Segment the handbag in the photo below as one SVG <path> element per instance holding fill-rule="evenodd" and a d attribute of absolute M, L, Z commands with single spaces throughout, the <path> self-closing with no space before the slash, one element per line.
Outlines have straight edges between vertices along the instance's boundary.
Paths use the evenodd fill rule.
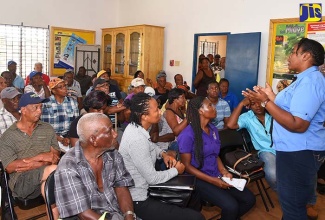
<path fill-rule="evenodd" d="M 167 203 L 179 206 L 180 207 L 186 207 L 191 197 L 192 191 L 194 190 L 195 186 L 196 177 L 192 175 L 179 175 L 166 182 L 155 185 L 150 185 L 148 189 L 148 195 L 149 197 L 160 201 L 164 203 Z"/>
<path fill-rule="evenodd" d="M 224 159 L 225 165 L 226 165 L 239 173 L 243 173 L 249 175 L 263 169 L 264 163 L 263 161 L 259 160 L 257 156 L 240 149 L 239 149 L 232 151 L 225 154 Z"/>

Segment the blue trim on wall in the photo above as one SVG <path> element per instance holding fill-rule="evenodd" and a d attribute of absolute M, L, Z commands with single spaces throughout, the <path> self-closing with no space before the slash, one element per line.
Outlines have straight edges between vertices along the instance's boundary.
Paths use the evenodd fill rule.
<path fill-rule="evenodd" d="M 214 36 L 227 35 L 227 36 L 231 33 L 229 32 L 223 32 L 221 33 L 200 33 L 194 34 L 194 41 L 193 58 L 192 76 L 192 83 L 191 88 L 192 92 L 195 92 L 194 84 L 194 80 L 196 75 L 197 65 L 197 61 L 198 43 L 198 38 L 201 36 Z"/>

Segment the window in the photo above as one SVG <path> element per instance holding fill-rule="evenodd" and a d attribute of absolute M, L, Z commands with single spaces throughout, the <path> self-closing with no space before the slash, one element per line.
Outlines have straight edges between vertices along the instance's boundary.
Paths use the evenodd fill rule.
<path fill-rule="evenodd" d="M 200 41 L 200 54 L 204 54 L 206 56 L 209 54 L 215 55 L 217 53 L 219 42 L 214 42 Z"/>
<path fill-rule="evenodd" d="M 0 24 L 0 72 L 7 70 L 7 65 L 8 61 L 13 60 L 17 63 L 17 71 L 16 73 L 24 78 L 34 69 L 34 64 L 37 62 L 41 62 L 43 65 L 43 72 L 48 74 L 48 70 L 49 32 L 49 28 L 31 27 L 20 25 L 4 25 Z"/>

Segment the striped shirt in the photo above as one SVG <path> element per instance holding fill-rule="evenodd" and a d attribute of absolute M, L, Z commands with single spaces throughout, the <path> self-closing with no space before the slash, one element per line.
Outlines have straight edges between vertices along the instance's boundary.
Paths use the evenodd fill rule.
<path fill-rule="evenodd" d="M 0 109 L 0 138 L 4 132 L 15 122 L 18 120 L 9 112 L 8 112 L 4 107 Z"/>
<path fill-rule="evenodd" d="M 125 168 L 122 157 L 117 150 L 111 151 L 107 151 L 102 155 L 103 159 L 103 168 L 102 172 L 103 186 L 103 192 L 100 192 L 98 188 L 97 181 L 93 173 L 93 170 L 84 156 L 83 149 L 79 146 L 79 142 L 77 142 L 76 146 L 66 153 L 61 159 L 55 173 L 55 188 L 56 204 L 59 210 L 60 216 L 62 218 L 73 216 L 90 209 L 99 214 L 103 214 L 105 212 L 122 214 L 119 208 L 117 197 L 114 190 L 115 187 L 126 187 L 133 186 L 134 183 L 129 173 Z"/>
<path fill-rule="evenodd" d="M 75 118 L 79 116 L 79 112 L 78 105 L 77 101 L 71 98 L 67 97 L 65 97 L 63 102 L 61 104 L 57 102 L 54 96 L 53 95 L 49 97 L 50 101 L 43 104 L 41 119 L 42 121 L 50 123 L 53 127 L 57 135 L 61 135 L 64 136 L 68 133 L 70 125 Z"/>
<path fill-rule="evenodd" d="M 216 118 L 212 120 L 212 124 L 218 128 L 216 129 L 223 129 L 224 127 L 224 118 L 226 117 L 230 117 L 231 113 L 230 108 L 227 102 L 224 100 L 220 98 L 219 97 L 218 102 L 215 106 L 217 114 Z"/>

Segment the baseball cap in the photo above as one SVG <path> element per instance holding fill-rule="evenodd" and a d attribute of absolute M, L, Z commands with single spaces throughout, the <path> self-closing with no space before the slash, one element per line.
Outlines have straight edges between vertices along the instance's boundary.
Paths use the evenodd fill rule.
<path fill-rule="evenodd" d="M 14 61 L 12 60 L 8 62 L 8 66 L 12 65 L 13 64 L 17 65 L 18 64 Z"/>
<path fill-rule="evenodd" d="M 159 95 L 155 95 L 155 91 L 152 87 L 148 86 L 147 86 L 144 91 L 144 93 L 145 93 L 154 98 L 155 99 L 156 99 L 160 96 Z"/>
<path fill-rule="evenodd" d="M 5 98 L 12 99 L 18 95 L 21 94 L 15 87 L 8 87 L 4 88 L 1 92 L 1 98 Z"/>
<path fill-rule="evenodd" d="M 107 71 L 106 70 L 102 70 L 97 73 L 97 78 L 101 78 L 99 77 L 105 73 L 107 73 Z"/>
<path fill-rule="evenodd" d="M 60 83 L 65 81 L 59 78 L 54 78 L 50 80 L 49 85 L 50 90 L 51 90 L 59 84 Z"/>
<path fill-rule="evenodd" d="M 102 84 L 107 83 L 109 84 L 106 80 L 101 78 L 97 78 L 94 83 L 93 86 L 94 90 L 98 85 Z"/>
<path fill-rule="evenodd" d="M 29 78 L 32 79 L 35 75 L 39 74 L 38 75 L 42 76 L 42 73 L 41 72 L 33 71 L 29 74 Z"/>
<path fill-rule="evenodd" d="M 141 78 L 136 78 L 131 81 L 131 86 L 134 87 L 145 86 L 144 80 Z"/>
<path fill-rule="evenodd" d="M 34 104 L 43 103 L 49 101 L 49 99 L 43 99 L 38 96 L 38 95 L 33 92 L 31 92 L 23 94 L 21 98 L 20 99 L 18 106 L 18 110 L 19 109 L 22 107 L 24 107 L 30 104 Z"/>

